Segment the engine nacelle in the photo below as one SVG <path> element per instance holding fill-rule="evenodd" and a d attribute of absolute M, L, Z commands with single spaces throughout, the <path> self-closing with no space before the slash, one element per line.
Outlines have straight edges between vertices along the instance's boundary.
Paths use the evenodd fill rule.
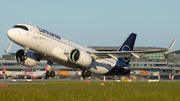
<path fill-rule="evenodd" d="M 27 50 L 26 55 L 24 55 L 24 50 L 20 49 L 22 50 L 18 50 L 16 53 L 16 60 L 23 65 L 27 66 L 28 67 L 33 67 L 37 64 L 37 60 L 36 56 L 32 53 L 34 52 L 28 51 Z"/>
<path fill-rule="evenodd" d="M 57 48 L 54 48 L 51 55 L 56 58 L 62 61 L 68 61 L 68 58 L 64 53 L 65 50 L 59 47 L 55 47 Z"/>
<path fill-rule="evenodd" d="M 70 61 L 74 63 L 75 64 L 79 65 L 83 67 L 87 67 L 91 64 L 92 60 L 92 58 L 90 54 L 85 51 L 80 50 L 76 49 L 74 49 L 70 52 L 69 57 Z"/>

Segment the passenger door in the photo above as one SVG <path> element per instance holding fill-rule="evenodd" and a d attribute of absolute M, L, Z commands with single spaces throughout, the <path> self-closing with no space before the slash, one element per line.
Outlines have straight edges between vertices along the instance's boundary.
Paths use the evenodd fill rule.
<path fill-rule="evenodd" d="M 32 30 L 34 34 L 33 37 L 33 38 L 38 39 L 39 33 L 39 31 L 35 28 L 32 29 Z"/>

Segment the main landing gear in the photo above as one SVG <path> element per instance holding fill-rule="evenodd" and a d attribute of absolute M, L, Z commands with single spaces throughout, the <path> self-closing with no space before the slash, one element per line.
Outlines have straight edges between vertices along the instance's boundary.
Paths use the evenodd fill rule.
<path fill-rule="evenodd" d="M 83 70 L 81 74 L 81 76 L 84 77 L 82 78 L 89 77 L 91 76 L 91 72 L 86 70 Z"/>
<path fill-rule="evenodd" d="M 54 77 L 55 76 L 55 72 L 53 71 L 46 71 L 46 77 Z"/>
<path fill-rule="evenodd" d="M 50 62 L 50 61 L 47 62 L 47 67 L 46 68 L 48 68 L 48 71 L 46 71 L 46 77 L 54 77 L 55 76 L 55 72 L 54 71 L 51 71 L 51 67 L 52 67 L 53 62 Z M 46 70 L 47 70 L 47 69 Z"/>

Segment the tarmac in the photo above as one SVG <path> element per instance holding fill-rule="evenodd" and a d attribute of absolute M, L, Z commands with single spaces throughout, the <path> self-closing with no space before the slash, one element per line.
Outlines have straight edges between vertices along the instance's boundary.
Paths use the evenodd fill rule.
<path fill-rule="evenodd" d="M 41 79 L 43 80 L 39 79 L 34 79 L 36 80 L 30 79 L 1 79 L 0 81 L 0 85 L 7 84 L 7 85 L 14 84 L 21 84 L 36 83 L 41 83 L 56 82 L 68 82 L 77 81 L 81 81 L 79 80 L 75 80 L 61 79 Z M 84 81 L 88 81 L 86 80 L 81 80 Z"/>
<path fill-rule="evenodd" d="M 86 82 L 90 81 L 95 82 L 104 82 L 104 80 L 83 80 L 69 79 L 34 79 L 36 80 L 30 79 L 0 79 L 0 86 L 3 85 L 19 84 L 23 84 L 36 83 L 41 83 L 56 82 Z M 160 82 L 179 82 L 180 80 L 159 80 L 161 81 L 157 81 Z M 129 82 L 129 81 L 115 80 L 106 80 L 106 82 Z M 147 80 L 141 81 L 142 80 L 137 80 L 135 81 L 130 81 L 132 82 L 148 82 Z"/>

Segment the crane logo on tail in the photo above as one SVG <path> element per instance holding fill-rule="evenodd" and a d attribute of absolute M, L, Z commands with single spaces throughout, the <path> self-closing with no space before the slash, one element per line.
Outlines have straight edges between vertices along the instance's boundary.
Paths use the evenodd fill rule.
<path fill-rule="evenodd" d="M 129 46 L 127 45 L 125 45 L 122 47 L 122 51 L 131 51 Z M 126 62 L 128 62 L 130 59 L 130 57 L 123 57 L 122 59 Z"/>

